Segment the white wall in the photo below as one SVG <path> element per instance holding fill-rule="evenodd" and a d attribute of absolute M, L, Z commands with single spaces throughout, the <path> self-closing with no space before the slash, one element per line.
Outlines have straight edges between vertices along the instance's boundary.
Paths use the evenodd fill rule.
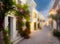
<path fill-rule="evenodd" d="M 8 17 L 9 17 L 13 18 L 11 20 L 11 31 L 10 29 L 11 33 L 10 31 L 11 37 L 11 41 L 14 41 L 16 39 L 17 35 L 16 24 L 16 17 L 9 16 L 5 16 L 5 21 L 4 26 L 5 24 L 5 29 L 8 28 Z"/>
<path fill-rule="evenodd" d="M 57 25 L 56 26 L 56 21 L 53 20 L 53 29 L 56 29 Z"/>
<path fill-rule="evenodd" d="M 25 2 L 28 0 L 20 0 L 22 5 L 27 3 Z"/>
<path fill-rule="evenodd" d="M 27 4 L 30 12 L 30 18 L 31 26 L 30 27 L 32 31 L 34 29 L 33 25 L 34 26 L 33 20 L 34 20 L 33 16 L 34 14 L 34 10 L 36 6 L 36 2 L 35 4 L 34 0 L 20 0 L 22 5 L 25 4 Z"/>

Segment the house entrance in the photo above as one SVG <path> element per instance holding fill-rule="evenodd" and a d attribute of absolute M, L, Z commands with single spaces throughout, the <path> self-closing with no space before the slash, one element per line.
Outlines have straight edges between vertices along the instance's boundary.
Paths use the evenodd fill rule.
<path fill-rule="evenodd" d="M 9 31 L 9 35 L 12 39 L 13 33 L 13 17 L 8 17 L 8 27 Z"/>
<path fill-rule="evenodd" d="M 36 30 L 36 22 L 34 22 L 34 30 Z"/>
<path fill-rule="evenodd" d="M 18 34 L 16 28 L 16 17 L 12 16 L 6 16 L 5 19 L 5 29 L 8 28 L 8 31 L 10 32 L 8 32 L 10 40 L 11 40 L 11 42 L 15 41 L 21 36 L 17 36 Z"/>

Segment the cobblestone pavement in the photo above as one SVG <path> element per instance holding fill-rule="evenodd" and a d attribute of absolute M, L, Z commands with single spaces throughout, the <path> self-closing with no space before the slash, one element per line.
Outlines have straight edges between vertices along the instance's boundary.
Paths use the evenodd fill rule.
<path fill-rule="evenodd" d="M 32 33 L 30 39 L 26 39 L 21 41 L 22 42 L 16 43 L 19 44 L 60 44 L 57 38 L 54 37 L 51 32 L 51 28 L 48 26 L 44 26 L 42 30 L 37 30 Z"/>

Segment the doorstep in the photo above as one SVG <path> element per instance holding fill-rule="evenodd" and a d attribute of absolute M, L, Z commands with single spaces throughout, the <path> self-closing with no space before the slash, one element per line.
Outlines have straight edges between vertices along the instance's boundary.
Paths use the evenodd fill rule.
<path fill-rule="evenodd" d="M 25 38 L 19 37 L 18 37 L 11 43 L 16 44 L 23 39 Z"/>

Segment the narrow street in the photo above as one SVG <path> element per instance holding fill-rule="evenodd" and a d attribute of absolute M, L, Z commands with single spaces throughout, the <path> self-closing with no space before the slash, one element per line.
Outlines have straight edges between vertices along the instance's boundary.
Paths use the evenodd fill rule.
<path fill-rule="evenodd" d="M 50 27 L 45 25 L 42 30 L 40 30 L 34 31 L 31 35 L 30 39 L 26 39 L 21 41 L 18 43 L 16 44 L 60 44 L 58 40 L 56 39 L 58 38 L 53 37 L 51 32 L 51 28 Z"/>
<path fill-rule="evenodd" d="M 0 44 L 60 44 L 60 0 L 0 0 Z"/>

